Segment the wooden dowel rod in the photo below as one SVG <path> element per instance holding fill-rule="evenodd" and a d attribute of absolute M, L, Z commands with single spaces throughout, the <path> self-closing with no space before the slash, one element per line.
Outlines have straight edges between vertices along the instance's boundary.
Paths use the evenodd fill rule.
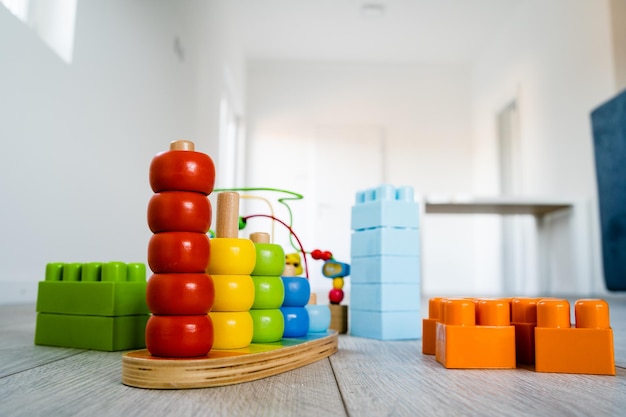
<path fill-rule="evenodd" d="M 289 277 L 296 276 L 295 269 L 295 267 L 294 266 L 290 264 L 286 264 L 284 268 L 282 276 Z"/>
<path fill-rule="evenodd" d="M 238 238 L 239 214 L 239 194 L 235 192 L 220 192 L 217 197 L 216 237 L 221 238 Z"/>
<path fill-rule="evenodd" d="M 195 150 L 195 146 L 193 142 L 192 141 L 184 140 L 175 140 L 177 141 L 172 141 L 170 144 L 170 150 L 176 150 L 193 151 Z"/>
<path fill-rule="evenodd" d="M 270 236 L 268 233 L 264 232 L 256 232 L 251 234 L 250 235 L 250 240 L 255 243 L 268 244 L 270 243 Z"/>

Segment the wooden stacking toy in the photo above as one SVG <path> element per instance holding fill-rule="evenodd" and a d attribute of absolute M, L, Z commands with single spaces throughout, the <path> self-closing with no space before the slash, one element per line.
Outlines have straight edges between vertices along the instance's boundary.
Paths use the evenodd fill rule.
<path fill-rule="evenodd" d="M 309 319 L 309 333 L 318 333 L 325 332 L 329 329 L 331 322 L 331 312 L 328 305 L 317 305 L 317 297 L 315 293 L 311 293 L 308 304 L 305 307 L 308 313 Z"/>
<path fill-rule="evenodd" d="M 263 343 L 276 342 L 282 339 L 284 331 L 284 318 L 280 309 L 283 302 L 285 293 L 281 275 L 285 266 L 285 253 L 280 245 L 270 243 L 270 237 L 268 233 L 257 232 L 250 235 L 250 239 L 254 242 L 256 253 L 256 265 L 251 275 L 254 283 L 255 295 L 254 302 L 250 311 L 253 322 L 253 343 Z"/>
<path fill-rule="evenodd" d="M 295 276 L 295 271 L 292 265 L 286 265 L 282 278 L 285 290 L 285 297 L 281 309 L 285 321 L 284 338 L 304 337 L 309 331 L 309 316 L 306 307 L 310 297 L 310 284 L 307 278 L 299 276 Z"/>
<path fill-rule="evenodd" d="M 194 143 L 187 141 L 173 141 L 169 150 L 154 157 L 150 166 L 150 186 L 155 193 L 149 202 L 147 214 L 148 224 L 153 234 L 148 246 L 148 264 L 153 273 L 148 282 L 146 292 L 147 305 L 152 314 L 146 326 L 146 347 L 153 356 L 164 357 L 194 357 L 206 355 L 212 348 L 214 335 L 212 322 L 207 314 L 213 305 L 214 287 L 212 279 L 206 272 L 210 256 L 210 246 L 207 234 L 211 221 L 211 206 L 207 196 L 212 192 L 215 178 L 215 167 L 209 155 L 194 151 Z"/>
<path fill-rule="evenodd" d="M 231 349 L 247 347 L 251 342 L 253 335 L 253 321 L 249 311 L 254 301 L 254 285 L 251 275 L 256 263 L 256 250 L 253 242 L 249 239 L 238 239 L 239 194 L 235 192 L 224 192 L 217 195 L 216 238 L 211 240 L 211 250 L 212 254 L 207 271 L 213 278 L 215 286 L 215 301 L 210 314 L 215 329 L 214 344 L 214 349 Z"/>
<path fill-rule="evenodd" d="M 338 332 L 327 331 L 296 338 L 283 338 L 283 326 L 263 328 L 259 325 L 255 334 L 250 308 L 254 305 L 258 321 L 264 321 L 269 310 L 277 310 L 283 324 L 280 307 L 283 302 L 282 272 L 285 258 L 283 251 L 267 243 L 269 236 L 262 234 L 250 236 L 255 240 L 238 238 L 239 210 L 239 194 L 225 191 L 217 196 L 216 237 L 209 241 L 206 234 L 211 223 L 211 206 L 204 200 L 213 190 L 215 171 L 209 157 L 194 151 L 191 142 L 174 142 L 170 151 L 155 156 L 150 169 L 150 182 L 155 194 L 148 207 L 148 222 L 154 234 L 149 244 L 148 261 L 153 274 L 148 283 L 147 302 L 152 313 L 146 331 L 147 349 L 122 354 L 122 382 L 128 386 L 151 389 L 180 389 L 222 386 L 256 380 L 295 369 L 330 356 L 338 350 Z M 256 292 L 252 273 L 258 278 Z M 266 283 L 270 283 L 267 294 L 263 289 Z"/>

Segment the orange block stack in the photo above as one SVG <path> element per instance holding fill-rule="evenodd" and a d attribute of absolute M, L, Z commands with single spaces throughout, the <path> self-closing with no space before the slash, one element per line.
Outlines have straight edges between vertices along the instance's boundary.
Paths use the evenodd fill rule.
<path fill-rule="evenodd" d="M 613 333 L 610 325 L 608 304 L 605 300 L 591 299 L 578 300 L 575 304 L 575 327 L 570 326 L 570 306 L 567 300 L 551 299 L 545 299 L 537 302 L 537 326 L 535 330 L 535 370 L 539 372 L 573 373 L 588 374 L 615 375 L 615 370 L 613 340 Z"/>
<path fill-rule="evenodd" d="M 436 325 L 436 360 L 447 368 L 516 368 L 515 347 L 515 329 L 510 323 L 510 304 L 508 300 L 502 299 L 457 299 L 451 298 L 443 301 L 443 314 L 440 321 Z"/>

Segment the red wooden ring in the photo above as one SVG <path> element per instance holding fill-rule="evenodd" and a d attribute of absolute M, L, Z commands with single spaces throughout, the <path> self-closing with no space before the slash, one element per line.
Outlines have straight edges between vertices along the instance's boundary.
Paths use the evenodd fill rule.
<path fill-rule="evenodd" d="M 209 315 L 179 316 L 164 316 L 154 315 L 149 318 L 146 327 L 146 346 L 148 350 L 153 356 L 162 357 L 197 357 L 206 355 L 212 349 L 214 336 L 213 325 Z"/>
<path fill-rule="evenodd" d="M 174 150 L 161 153 L 155 156 L 152 161 L 150 166 L 149 173 L 150 184 L 152 189 L 155 193 L 166 191 L 190 191 L 202 193 L 208 195 L 213 191 L 215 179 L 215 167 L 213 161 L 208 155 L 199 152 Z"/>
<path fill-rule="evenodd" d="M 153 314 L 162 315 L 198 315 L 207 314 L 213 305 L 215 297 L 215 290 L 212 278 L 207 274 L 153 274 L 147 282 L 146 299 L 148 307 Z"/>
<path fill-rule="evenodd" d="M 147 216 L 148 224 L 150 229 L 153 233 L 157 233 L 169 231 L 184 231 L 202 233 L 207 233 L 211 224 L 212 216 L 212 210 L 210 201 L 204 194 L 193 192 L 171 191 L 173 192 L 164 192 L 155 194 L 150 200 L 148 205 Z"/>
<path fill-rule="evenodd" d="M 202 233 L 184 232 L 164 232 L 155 234 L 151 237 L 148 247 L 148 263 L 151 270 L 155 273 L 205 273 L 209 262 L 210 252 L 210 247 L 208 235 Z"/>

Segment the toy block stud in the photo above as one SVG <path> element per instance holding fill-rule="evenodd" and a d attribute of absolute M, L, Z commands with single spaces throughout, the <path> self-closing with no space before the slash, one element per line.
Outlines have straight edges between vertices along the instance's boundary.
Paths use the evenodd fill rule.
<path fill-rule="evenodd" d="M 537 302 L 537 326 L 535 330 L 535 370 L 539 372 L 571 373 L 586 374 L 615 375 L 613 336 L 609 318 L 609 307 L 605 300 L 591 299 L 578 300 L 575 304 L 575 312 L 576 324 L 574 328 L 570 324 L 570 306 L 567 300 L 545 299 Z"/>
<path fill-rule="evenodd" d="M 540 299 L 534 298 L 513 298 L 511 308 L 511 316 L 512 324 L 515 328 L 516 352 L 516 359 L 517 363 L 531 365 L 535 363 L 535 328 L 537 324 L 537 304 Z"/>
<path fill-rule="evenodd" d="M 515 368 L 515 329 L 510 324 L 510 308 L 508 300 L 496 299 L 484 299 L 476 301 L 467 299 L 448 299 L 443 302 L 443 314 L 442 321 L 436 324 L 436 360 L 447 368 Z"/>
<path fill-rule="evenodd" d="M 428 318 L 423 319 L 422 334 L 422 353 L 424 354 L 435 355 L 436 351 L 436 325 L 441 319 L 440 312 L 442 308 L 441 306 L 445 298 L 439 297 L 435 297 L 430 299 L 429 300 L 429 314 Z"/>

